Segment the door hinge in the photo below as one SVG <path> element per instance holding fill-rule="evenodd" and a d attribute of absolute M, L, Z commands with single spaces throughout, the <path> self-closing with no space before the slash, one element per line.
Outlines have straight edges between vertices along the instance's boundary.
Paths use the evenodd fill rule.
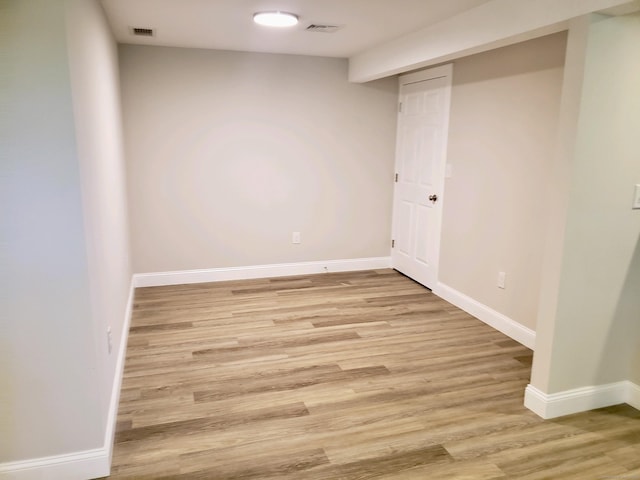
<path fill-rule="evenodd" d="M 392 240 L 391 245 L 392 248 L 396 247 L 395 246 L 395 240 Z"/>
<path fill-rule="evenodd" d="M 399 182 L 398 181 L 398 177 L 399 177 L 398 173 L 395 173 L 395 183 Z"/>
<path fill-rule="evenodd" d="M 403 106 L 402 102 L 399 102 L 398 111 L 400 113 L 402 113 L 402 106 Z"/>

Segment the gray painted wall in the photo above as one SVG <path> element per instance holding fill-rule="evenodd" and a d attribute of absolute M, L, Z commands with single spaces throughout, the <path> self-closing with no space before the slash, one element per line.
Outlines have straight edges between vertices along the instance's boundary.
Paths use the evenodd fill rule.
<path fill-rule="evenodd" d="M 117 47 L 99 2 L 83 0 L 66 0 L 69 60 L 81 183 L 92 307 L 92 315 L 95 349 L 99 364 L 100 397 L 102 401 L 102 414 L 106 415 L 114 384 L 117 355 L 124 335 L 123 329 L 132 273 L 130 255 L 124 152 L 121 111 Z M 107 331 L 110 327 L 112 335 L 112 352 L 108 352 Z"/>
<path fill-rule="evenodd" d="M 456 60 L 454 66 L 448 149 L 448 161 L 452 167 L 453 176 L 446 180 L 440 267 L 440 281 L 535 331 L 537 317 L 544 241 L 551 205 L 547 200 L 546 187 L 551 172 L 556 138 L 566 43 L 566 33 L 561 33 Z M 506 289 L 497 288 L 497 278 L 500 271 L 506 272 Z"/>
<path fill-rule="evenodd" d="M 118 146 L 120 128 L 116 48 L 97 0 L 0 0 L 0 27 L 3 64 L 1 91 L 2 106 L 1 219 L 2 266 L 1 270 L 2 312 L 0 326 L 0 463 L 83 451 L 104 447 L 107 413 L 115 375 L 116 350 L 107 353 L 106 325 L 113 327 L 115 349 L 120 344 L 130 278 L 121 150 Z M 76 31 L 67 38 L 69 24 Z"/>
<path fill-rule="evenodd" d="M 593 16 L 587 21 L 576 24 L 570 35 L 567 61 L 573 69 L 582 73 L 568 78 L 564 88 L 568 96 L 578 93 L 581 100 L 564 106 L 567 122 L 574 124 L 571 148 L 563 148 L 555 162 L 560 166 L 552 187 L 558 213 L 565 227 L 554 229 L 548 242 L 547 257 L 543 270 L 543 285 L 552 291 L 542 295 L 537 345 L 531 383 L 548 394 L 581 387 L 630 380 L 637 384 L 640 377 L 640 210 L 631 210 L 634 185 L 640 183 L 640 157 L 638 153 L 638 128 L 640 124 L 640 15 L 622 17 Z"/>
<path fill-rule="evenodd" d="M 3 0 L 1 17 L 8 68 L 4 71 L 3 100 L 9 120 L 2 126 L 7 135 L 6 158 L 2 160 L 3 252 L 2 285 L 3 299 L 2 326 L 0 351 L 2 368 L 0 390 L 0 461 L 17 460 L 94 448 L 101 445 L 100 406 L 95 376 L 96 361 L 91 318 L 91 307 L 78 158 L 77 154 L 66 41 L 64 2 L 45 0 Z"/>
<path fill-rule="evenodd" d="M 347 82 L 347 61 L 340 59 L 123 45 L 120 50 L 134 266 L 135 272 L 148 272 L 384 256 L 389 255 L 397 95 L 397 81 L 392 78 L 361 86 Z M 290 240 L 294 230 L 302 233 L 302 243 L 294 246 Z"/>

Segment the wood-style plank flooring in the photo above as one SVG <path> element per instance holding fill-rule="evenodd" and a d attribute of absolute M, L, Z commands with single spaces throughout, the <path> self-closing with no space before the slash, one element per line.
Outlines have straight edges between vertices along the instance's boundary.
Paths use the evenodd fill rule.
<path fill-rule="evenodd" d="M 581 479 L 640 479 L 640 412 L 623 405 L 545 422 L 523 407 L 523 394 L 530 375 L 532 352 L 392 270 L 372 271 L 137 289 L 128 346 L 110 478 L 269 479 L 301 480 L 368 479 Z"/>

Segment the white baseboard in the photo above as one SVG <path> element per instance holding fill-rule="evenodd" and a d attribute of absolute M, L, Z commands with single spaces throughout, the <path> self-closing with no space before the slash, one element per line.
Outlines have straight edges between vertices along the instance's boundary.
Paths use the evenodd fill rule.
<path fill-rule="evenodd" d="M 238 280 L 312 274 L 331 272 L 340 272 L 387 268 L 391 268 L 391 257 L 386 257 L 367 258 L 292 263 L 239 267 L 218 268 L 194 270 L 147 273 L 134 274 L 134 287 L 147 287 Z"/>
<path fill-rule="evenodd" d="M 113 382 L 107 419 L 107 425 L 104 442 L 104 448 L 107 452 L 108 456 L 108 468 L 110 468 L 112 457 L 115 432 L 117 421 L 118 409 L 124 370 L 128 339 L 129 332 L 132 316 L 135 292 L 134 278 L 131 279 L 122 332 L 115 369 L 115 377 Z"/>
<path fill-rule="evenodd" d="M 640 411 L 640 386 L 631 382 L 626 382 L 628 383 L 626 397 L 624 402 Z"/>
<path fill-rule="evenodd" d="M 525 346 L 533 350 L 535 349 L 535 343 L 536 333 L 532 330 L 470 297 L 442 283 L 438 283 L 433 290 L 433 293 L 468 313 Z"/>
<path fill-rule="evenodd" d="M 108 475 L 110 468 L 108 452 L 103 448 L 67 454 L 0 464 L 0 479 L 15 480 L 85 480 L 93 478 L 97 478 Z"/>
<path fill-rule="evenodd" d="M 129 293 L 121 339 L 116 362 L 115 374 L 110 399 L 104 444 L 101 448 L 48 457 L 44 457 L 0 464 L 0 480 L 84 480 L 108 476 L 110 471 L 117 415 L 129 329 L 131 320 L 134 295 L 134 283 L 132 277 Z"/>
<path fill-rule="evenodd" d="M 619 404 L 626 403 L 635 408 L 640 409 L 640 387 L 627 380 L 610 384 L 585 387 L 551 394 L 547 394 L 532 385 L 528 385 L 525 391 L 525 406 L 544 419 L 549 419 Z"/>

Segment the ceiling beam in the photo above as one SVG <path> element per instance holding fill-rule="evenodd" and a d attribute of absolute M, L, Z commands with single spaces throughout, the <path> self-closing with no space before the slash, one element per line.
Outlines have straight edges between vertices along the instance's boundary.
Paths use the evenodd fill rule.
<path fill-rule="evenodd" d="M 349 59 L 349 80 L 356 83 L 361 83 L 445 62 L 464 56 L 485 51 L 567 29 L 567 23 L 570 19 L 594 12 L 621 7 L 638 7 L 638 0 L 491 0 L 486 3 L 445 20 L 358 54 Z"/>

